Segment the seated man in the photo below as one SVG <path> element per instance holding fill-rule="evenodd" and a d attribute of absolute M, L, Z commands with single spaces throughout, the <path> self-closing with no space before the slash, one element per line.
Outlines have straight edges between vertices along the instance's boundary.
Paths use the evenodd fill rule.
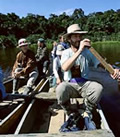
<path fill-rule="evenodd" d="M 47 69 L 48 71 L 49 61 L 49 54 L 47 48 L 45 44 L 45 40 L 43 38 L 39 38 L 41 39 L 38 39 L 38 44 L 37 42 L 38 46 L 37 52 L 35 56 L 36 57 L 37 65 L 40 77 L 41 76 L 45 73 L 46 73 Z"/>
<path fill-rule="evenodd" d="M 63 35 L 66 37 L 70 44 L 70 48 L 63 51 L 61 59 L 61 66 L 64 72 L 64 82 L 60 83 L 56 89 L 56 94 L 58 102 L 65 111 L 67 114 L 71 116 L 75 112 L 79 113 L 78 110 L 74 110 L 71 108 L 70 99 L 71 98 L 83 97 L 83 101 L 84 105 L 83 104 L 84 112 L 82 116 L 83 116 L 85 123 L 86 129 L 91 130 L 96 129 L 95 123 L 93 122 L 92 117 L 92 110 L 96 107 L 100 100 L 103 89 L 102 85 L 96 81 L 95 81 L 88 79 L 89 69 L 89 67 L 97 68 L 100 63 L 92 53 L 90 52 L 89 47 L 91 47 L 91 44 L 89 39 L 82 39 L 82 36 L 88 32 L 86 31 L 82 31 L 77 23 L 72 25 L 67 28 L 67 34 Z M 115 73 L 111 76 L 115 79 L 119 79 L 120 77 L 120 71 L 115 69 Z"/>
<path fill-rule="evenodd" d="M 89 48 L 91 46 L 90 41 L 89 39 L 83 39 L 82 41 L 82 36 L 88 32 L 86 31 L 82 31 L 79 26 L 78 24 L 74 24 L 70 26 L 69 26 L 67 30 L 67 34 L 63 35 L 66 37 L 70 44 L 70 48 L 67 49 L 63 51 L 61 59 L 61 66 L 64 72 L 64 82 L 60 83 L 56 89 L 56 94 L 58 102 L 68 115 L 69 115 L 74 112 L 73 111 L 70 104 L 70 98 L 83 97 L 84 103 L 84 111 L 88 114 L 89 118 L 89 120 L 92 123 L 92 111 L 95 107 L 99 101 L 101 97 L 101 94 L 103 90 L 103 86 L 99 83 L 95 81 L 92 81 L 88 80 L 89 67 L 98 67 L 96 66 L 100 63 L 99 62 L 93 55 L 86 46 L 86 44 Z M 94 123 L 89 125 L 93 125 L 89 128 L 95 129 Z"/>
<path fill-rule="evenodd" d="M 18 41 L 18 46 L 16 46 L 22 50 L 17 54 L 16 60 L 13 67 L 12 74 L 13 79 L 14 77 L 13 84 L 13 94 L 17 93 L 18 91 L 17 92 L 18 88 L 18 82 L 21 77 L 28 78 L 27 85 L 26 93 L 23 94 L 26 94 L 31 91 L 33 84 L 34 86 L 35 80 L 36 80 L 38 76 L 38 72 L 36 62 L 35 56 L 34 52 L 29 49 L 28 46 L 29 44 L 26 39 L 23 38 Z"/>
<path fill-rule="evenodd" d="M 0 100 L 4 99 L 7 95 L 5 91 L 5 88 L 3 84 L 3 73 L 1 67 L 0 68 Z"/>

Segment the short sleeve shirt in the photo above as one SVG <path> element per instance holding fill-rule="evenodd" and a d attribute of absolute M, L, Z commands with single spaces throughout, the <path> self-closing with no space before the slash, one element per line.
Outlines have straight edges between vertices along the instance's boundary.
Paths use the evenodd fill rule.
<path fill-rule="evenodd" d="M 94 67 L 96 68 L 99 63 L 100 63 L 92 53 L 86 48 L 85 48 L 75 61 L 74 64 L 75 65 L 80 65 L 81 77 L 86 78 L 84 79 L 88 79 L 89 67 Z M 61 65 L 66 61 L 72 56 L 75 54 L 72 50 L 71 48 L 64 50 L 62 54 L 61 61 Z M 67 70 L 69 71 L 65 71 L 64 74 L 64 79 L 65 81 L 69 81 L 72 77 L 72 75 L 71 70 Z"/>

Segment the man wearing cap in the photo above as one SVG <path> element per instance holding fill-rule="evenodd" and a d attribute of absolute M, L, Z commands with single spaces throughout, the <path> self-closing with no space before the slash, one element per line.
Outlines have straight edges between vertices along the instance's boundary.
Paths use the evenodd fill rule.
<path fill-rule="evenodd" d="M 36 57 L 37 65 L 39 72 L 40 77 L 42 75 L 47 71 L 49 63 L 49 54 L 47 48 L 45 44 L 45 40 L 42 38 L 38 39 L 37 46 L 38 44 L 38 47 L 37 52 L 35 56 Z"/>
<path fill-rule="evenodd" d="M 56 94 L 58 102 L 61 106 L 66 112 L 69 116 L 71 114 L 73 110 L 72 111 L 69 101 L 70 103 L 70 98 L 83 97 L 84 102 L 84 106 L 85 112 L 89 118 L 90 124 L 89 130 L 90 129 L 95 129 L 95 125 L 93 123 L 92 118 L 92 114 L 91 112 L 95 107 L 99 101 L 101 97 L 101 95 L 103 88 L 101 84 L 95 81 L 92 81 L 88 80 L 89 67 L 97 67 L 99 63 L 99 62 L 88 49 L 91 45 L 90 40 L 88 39 L 82 39 L 82 36 L 88 32 L 86 31 L 82 31 L 79 26 L 78 24 L 74 24 L 70 26 L 69 26 L 67 30 L 67 34 L 64 35 L 69 42 L 70 44 L 70 48 L 63 51 L 61 59 L 61 66 L 64 72 L 64 82 L 60 83 L 56 89 Z"/>
<path fill-rule="evenodd" d="M 35 80 L 36 80 L 38 76 L 38 72 L 36 62 L 35 56 L 34 52 L 29 49 L 28 46 L 31 43 L 28 43 L 26 39 L 23 38 L 18 41 L 18 46 L 16 46 L 22 50 L 17 54 L 15 63 L 14 64 L 12 72 L 12 77 L 14 78 L 13 83 L 13 94 L 17 93 L 18 87 L 19 79 L 24 78 L 28 78 L 26 91 L 23 93 L 25 94 L 29 93 L 32 89 L 33 84 L 34 86 Z"/>

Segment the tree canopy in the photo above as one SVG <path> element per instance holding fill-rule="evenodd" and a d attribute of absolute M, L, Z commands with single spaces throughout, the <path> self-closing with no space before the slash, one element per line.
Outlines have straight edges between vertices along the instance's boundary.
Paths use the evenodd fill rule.
<path fill-rule="evenodd" d="M 103 12 L 96 12 L 85 15 L 83 10 L 81 8 L 79 9 L 75 9 L 72 15 L 67 15 L 65 12 L 60 15 L 51 14 L 49 18 L 48 19 L 43 16 L 33 14 L 29 13 L 26 17 L 21 18 L 14 13 L 8 13 L 7 15 L 0 13 L 0 47 L 4 47 L 15 46 L 17 43 L 18 39 L 23 38 L 27 38 L 33 43 L 35 43 L 38 38 L 41 37 L 47 40 L 56 40 L 58 39 L 58 35 L 62 33 L 66 33 L 66 28 L 70 25 L 75 23 L 79 24 L 82 30 L 85 30 L 89 32 L 88 38 L 89 38 L 89 36 L 92 41 L 112 40 L 120 40 L 120 8 L 116 11 L 112 10 L 113 9 Z"/>

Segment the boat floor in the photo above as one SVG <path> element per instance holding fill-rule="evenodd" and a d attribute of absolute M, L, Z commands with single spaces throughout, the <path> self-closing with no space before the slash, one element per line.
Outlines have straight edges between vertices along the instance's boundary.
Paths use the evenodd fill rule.
<path fill-rule="evenodd" d="M 57 103 L 56 97 L 55 93 L 52 94 L 48 92 L 49 93 L 43 93 L 43 92 L 41 93 L 36 95 L 35 97 L 36 99 L 34 100 L 33 107 L 30 103 L 30 105 L 32 109 L 30 109 L 29 113 L 23 121 L 24 121 L 18 134 L 20 134 L 24 136 L 34 135 L 37 136 L 42 136 L 42 135 L 48 137 L 57 135 L 58 137 L 61 136 L 73 136 L 73 134 L 77 137 L 78 135 L 82 137 L 83 136 L 99 137 L 103 136 L 108 137 L 112 137 L 115 135 L 113 135 L 111 130 L 101 129 L 102 120 L 101 119 L 97 112 L 93 113 L 94 120 L 95 124 L 96 122 L 97 130 L 89 131 L 85 130 L 85 131 L 83 130 L 84 126 L 82 126 L 80 131 L 79 132 L 69 133 L 68 134 L 64 133 L 60 133 L 59 130 L 61 126 L 67 118 L 62 109 Z M 78 99 L 80 104 L 83 100 L 82 99 Z M 81 121 L 80 125 L 84 125 Z M 74 101 L 73 100 L 72 105 L 74 105 Z M 97 118 L 95 117 L 96 115 L 97 113 Z M 19 125 L 18 128 L 19 130 Z M 28 111 L 27 109 L 26 111 Z M 44 132 L 44 135 L 43 134 Z"/>

